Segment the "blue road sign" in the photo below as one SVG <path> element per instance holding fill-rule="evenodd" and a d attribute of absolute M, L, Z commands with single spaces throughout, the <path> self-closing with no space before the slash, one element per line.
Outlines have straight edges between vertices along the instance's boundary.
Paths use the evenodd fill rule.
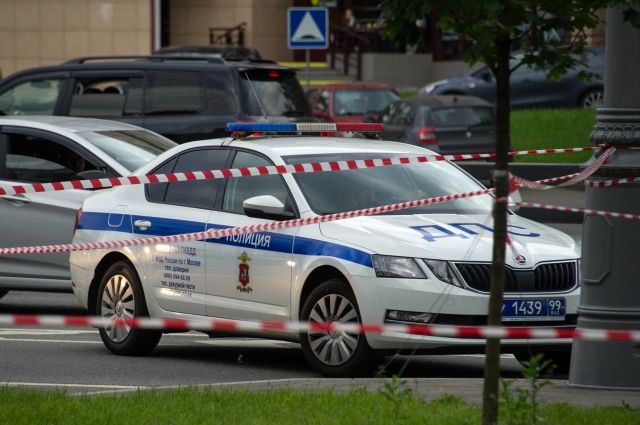
<path fill-rule="evenodd" d="M 291 49 L 327 49 L 329 34 L 328 8 L 297 8 L 293 7 L 288 9 L 287 20 L 287 31 L 288 47 Z"/>

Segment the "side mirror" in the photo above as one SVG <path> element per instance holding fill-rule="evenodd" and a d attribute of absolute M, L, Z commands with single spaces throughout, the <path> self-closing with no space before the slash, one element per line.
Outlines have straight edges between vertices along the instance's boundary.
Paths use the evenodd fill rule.
<path fill-rule="evenodd" d="M 248 217 L 269 219 L 276 220 L 282 220 L 289 219 L 293 217 L 291 213 L 285 212 L 285 207 L 283 203 L 275 197 L 271 195 L 261 195 L 246 199 L 243 202 L 243 210 Z"/>

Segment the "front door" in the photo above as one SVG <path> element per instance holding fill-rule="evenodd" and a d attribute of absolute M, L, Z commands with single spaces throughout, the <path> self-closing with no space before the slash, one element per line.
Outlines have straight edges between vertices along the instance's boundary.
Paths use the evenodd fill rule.
<path fill-rule="evenodd" d="M 292 251 L 294 238 L 297 228 L 278 231 L 243 234 L 209 241 L 207 245 L 207 315 L 217 317 L 242 320 L 263 320 L 280 321 L 289 319 L 291 276 L 293 266 Z M 273 195 L 284 203 L 288 211 L 294 216 L 294 209 L 292 201 L 282 177 L 274 175 L 228 179 L 220 207 L 222 211 L 214 211 L 211 216 L 207 228 L 220 228 L 262 223 L 269 221 L 245 216 L 242 205 L 244 200 L 258 195 Z M 254 153 L 238 151 L 232 164 L 232 168 L 272 165 L 270 161 Z"/>

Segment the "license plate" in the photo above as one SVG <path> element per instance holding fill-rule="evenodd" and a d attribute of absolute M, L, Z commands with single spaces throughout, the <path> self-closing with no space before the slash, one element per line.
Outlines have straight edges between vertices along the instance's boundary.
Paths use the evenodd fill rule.
<path fill-rule="evenodd" d="M 566 306 L 564 298 L 542 298 L 538 299 L 507 299 L 503 300 L 502 317 L 502 321 L 535 320 L 562 320 L 565 318 Z"/>

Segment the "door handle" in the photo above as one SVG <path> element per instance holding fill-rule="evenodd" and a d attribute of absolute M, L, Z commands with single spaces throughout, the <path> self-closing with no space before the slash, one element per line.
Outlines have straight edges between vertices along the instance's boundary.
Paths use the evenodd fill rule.
<path fill-rule="evenodd" d="M 137 220 L 132 224 L 138 228 L 143 231 L 144 231 L 151 227 L 152 225 L 152 223 L 148 220 Z"/>
<path fill-rule="evenodd" d="M 16 204 L 23 204 L 30 203 L 31 199 L 23 195 L 2 195 L 4 196 L 0 196 L 0 198 L 1 198 L 15 205 Z"/>

